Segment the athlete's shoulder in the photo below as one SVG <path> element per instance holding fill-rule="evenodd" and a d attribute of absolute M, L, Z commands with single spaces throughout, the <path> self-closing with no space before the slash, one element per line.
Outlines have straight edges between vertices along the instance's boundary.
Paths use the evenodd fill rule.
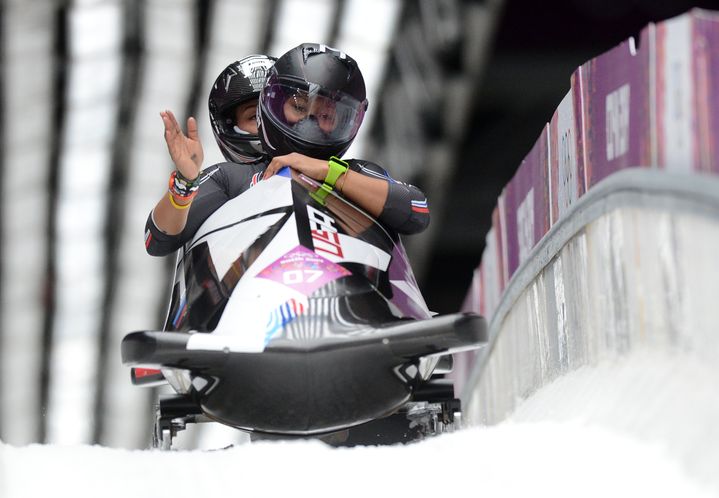
<path fill-rule="evenodd" d="M 393 182 L 396 182 L 385 168 L 371 161 L 362 159 L 349 159 L 347 161 L 351 168 L 368 176 L 376 177 Z"/>
<path fill-rule="evenodd" d="M 204 183 L 209 180 L 213 178 L 216 182 L 223 173 L 225 168 L 221 167 L 226 163 L 219 163 L 205 168 L 204 167 L 201 173 L 200 180 L 200 184 Z"/>
<path fill-rule="evenodd" d="M 230 197 L 235 197 L 248 189 L 258 183 L 261 179 L 267 166 L 266 162 L 262 161 L 257 163 L 249 164 L 242 164 L 227 162 L 216 165 L 223 183 L 226 185 L 226 189 Z"/>
<path fill-rule="evenodd" d="M 221 162 L 213 165 L 203 170 L 203 176 L 209 178 L 218 175 L 229 179 L 246 178 L 250 178 L 258 172 L 264 171 L 266 167 L 266 163 L 245 164 L 241 164 L 230 162 Z"/>

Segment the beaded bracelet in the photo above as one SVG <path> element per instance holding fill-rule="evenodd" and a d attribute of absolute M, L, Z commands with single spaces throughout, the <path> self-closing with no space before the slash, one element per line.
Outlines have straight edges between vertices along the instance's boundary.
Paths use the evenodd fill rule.
<path fill-rule="evenodd" d="M 185 199 L 191 196 L 199 189 L 200 183 L 200 175 L 192 181 L 184 177 L 179 171 L 175 170 L 170 176 L 169 185 L 169 191 L 179 198 Z"/>

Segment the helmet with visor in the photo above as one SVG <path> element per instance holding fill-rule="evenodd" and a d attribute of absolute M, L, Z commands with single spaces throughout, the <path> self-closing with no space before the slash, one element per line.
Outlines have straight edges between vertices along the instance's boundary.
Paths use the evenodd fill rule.
<path fill-rule="evenodd" d="M 361 125 L 367 105 L 364 81 L 356 62 L 344 53 L 319 44 L 303 44 L 282 55 L 268 73 L 268 78 L 260 95 L 258 132 L 266 152 L 272 157 L 295 152 L 322 159 L 341 155 L 349 148 Z"/>
<path fill-rule="evenodd" d="M 250 55 L 228 65 L 218 77 L 215 82 L 210 93 L 208 104 L 211 124 L 214 136 L 224 157 L 231 162 L 248 164 L 258 162 L 265 157 L 264 150 L 256 133 L 240 128 L 237 121 L 237 113 L 238 107 L 244 104 L 248 104 L 247 112 L 254 113 L 254 108 L 248 103 L 256 103 L 260 92 L 264 85 L 268 70 L 273 66 L 275 58 L 263 55 Z"/>

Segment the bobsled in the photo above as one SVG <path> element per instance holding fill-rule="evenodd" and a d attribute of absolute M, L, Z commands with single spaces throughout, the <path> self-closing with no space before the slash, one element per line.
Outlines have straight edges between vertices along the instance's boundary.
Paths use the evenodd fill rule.
<path fill-rule="evenodd" d="M 409 441 L 454 428 L 461 408 L 452 385 L 444 376 L 451 368 L 452 353 L 482 346 L 487 340 L 484 318 L 467 312 L 434 317 L 424 301 L 399 236 L 333 191 L 324 197 L 315 194 L 323 187 L 313 180 L 286 167 L 273 177 L 258 183 L 214 212 L 178 253 L 168 312 L 162 330 L 137 331 L 124 336 L 121 347 L 123 363 L 132 368 L 134 384 L 143 385 L 159 380 L 168 382 L 176 394 L 160 396 L 156 409 L 153 446 L 170 449 L 174 435 L 189 423 L 213 421 L 252 433 L 256 437 L 317 437 L 333 444 L 371 444 Z"/>

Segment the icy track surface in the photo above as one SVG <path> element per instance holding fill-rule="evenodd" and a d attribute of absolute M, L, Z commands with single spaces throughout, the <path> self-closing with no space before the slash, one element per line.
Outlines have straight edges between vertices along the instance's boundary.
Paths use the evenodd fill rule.
<path fill-rule="evenodd" d="M 636 354 L 631 358 L 578 370 L 559 379 L 529 398 L 508 422 L 495 427 L 471 428 L 408 446 L 332 449 L 318 442 L 261 442 L 218 451 L 130 451 L 96 447 L 31 446 L 18 448 L 0 444 L 0 496 L 4 498 L 33 497 L 146 497 L 283 496 L 373 497 L 384 496 L 475 496 L 498 497 L 521 496 L 583 497 L 648 496 L 696 497 L 719 496 L 719 438 L 714 427 L 719 418 L 719 403 L 716 399 L 716 377 L 690 359 Z M 717 368 L 706 366 L 713 374 Z"/>

